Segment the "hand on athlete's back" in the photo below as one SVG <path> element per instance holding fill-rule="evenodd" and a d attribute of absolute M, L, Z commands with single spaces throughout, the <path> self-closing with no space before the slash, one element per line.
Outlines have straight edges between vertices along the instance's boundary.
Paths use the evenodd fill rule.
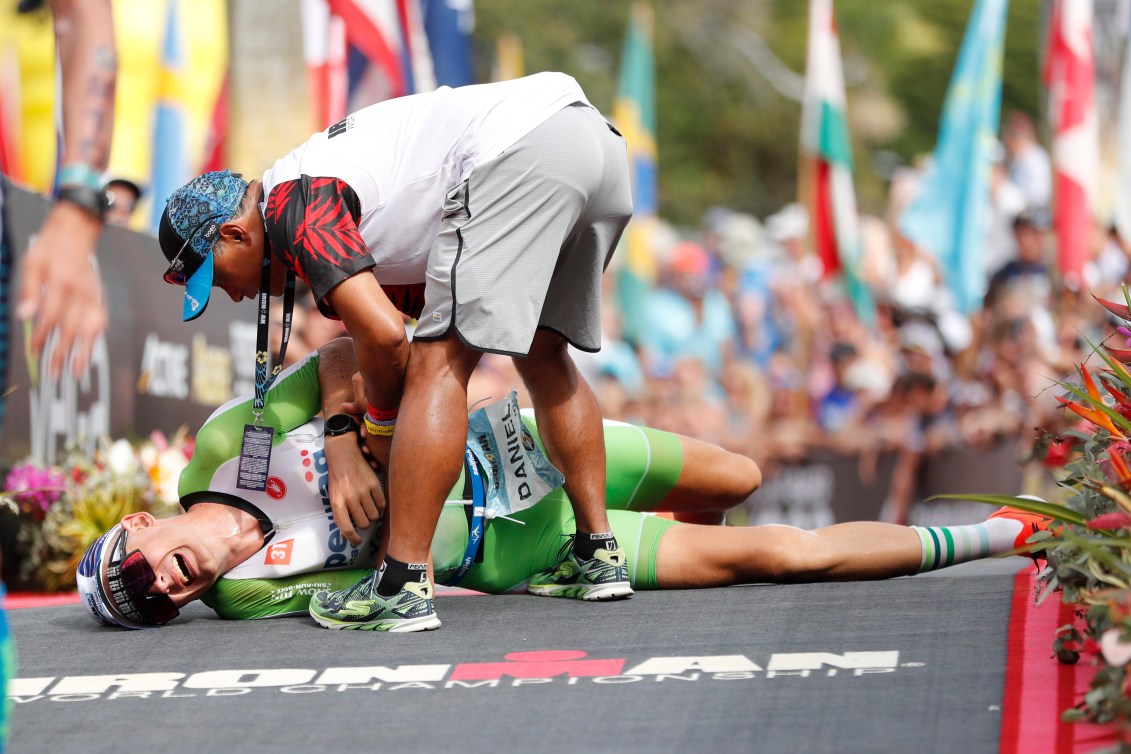
<path fill-rule="evenodd" d="M 378 478 L 361 452 L 354 434 L 328 439 L 326 446 L 329 479 L 328 490 L 333 518 L 343 536 L 353 545 L 361 544 L 361 536 L 357 529 L 365 530 L 379 520 L 385 509 L 385 500 Z"/>

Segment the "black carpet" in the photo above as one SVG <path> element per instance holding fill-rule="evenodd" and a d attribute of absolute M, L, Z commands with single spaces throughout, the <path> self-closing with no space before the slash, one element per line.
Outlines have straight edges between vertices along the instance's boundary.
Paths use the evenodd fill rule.
<path fill-rule="evenodd" d="M 972 564 L 929 576 L 886 581 L 642 593 L 623 603 L 591 604 L 526 596 L 441 596 L 437 604 L 444 628 L 424 634 L 396 635 L 324 630 L 305 617 L 240 623 L 217 620 L 204 606 L 192 606 L 165 629 L 135 632 L 99 628 L 75 606 L 8 611 L 20 663 L 9 752 L 381 752 L 701 752 L 997 752 L 1013 573 L 1027 561 L 1013 559 Z"/>

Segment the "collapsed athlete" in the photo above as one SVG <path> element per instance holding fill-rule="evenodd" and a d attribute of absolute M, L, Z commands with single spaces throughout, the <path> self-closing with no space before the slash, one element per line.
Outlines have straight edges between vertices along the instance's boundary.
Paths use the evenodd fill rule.
<path fill-rule="evenodd" d="M 88 549 L 77 570 L 83 603 L 101 623 L 138 629 L 163 624 L 177 615 L 178 608 L 200 597 L 223 618 L 249 619 L 309 613 L 328 628 L 375 628 L 365 600 L 351 601 L 351 585 L 374 578 L 380 547 L 376 526 L 354 531 L 346 518 L 336 525 L 330 495 L 350 497 L 334 501 L 344 511 L 356 505 L 381 505 L 380 488 L 352 433 L 334 412 L 352 403 L 348 375 L 353 351 L 339 339 L 284 372 L 272 390 L 265 417 L 278 431 L 272 462 L 273 475 L 266 493 L 238 489 L 239 432 L 251 416 L 251 399 L 236 399 L 217 410 L 198 434 L 194 458 L 180 480 L 184 515 L 159 521 L 146 512 L 127 515 Z M 1006 508 L 979 525 L 927 529 L 869 522 L 839 524 L 809 532 L 786 526 L 727 527 L 684 524 L 639 512 L 659 509 L 689 512 L 726 509 L 740 502 L 760 484 L 760 472 L 752 460 L 689 438 L 615 422 L 606 422 L 609 515 L 618 540 L 626 549 L 629 574 L 634 590 L 699 588 L 743 583 L 870 579 L 914 574 L 1008 551 L 1023 544 L 1046 520 Z M 534 416 L 514 420 L 517 407 L 510 399 L 471 415 L 465 472 L 444 506 L 431 550 L 436 581 L 494 594 L 525 590 L 530 577 L 557 563 L 574 533 L 572 511 L 558 477 L 541 452 Z M 319 612 L 310 597 L 341 589 L 344 597 L 331 616 Z M 421 617 L 408 617 L 379 627 L 391 631 L 422 630 Z M 600 600 L 600 586 L 578 584 L 576 597 Z M 518 510 L 521 494 L 539 495 L 545 495 L 533 506 Z M 512 514 L 492 517 L 482 509 L 509 510 Z M 320 408 L 330 419 L 315 418 Z"/>

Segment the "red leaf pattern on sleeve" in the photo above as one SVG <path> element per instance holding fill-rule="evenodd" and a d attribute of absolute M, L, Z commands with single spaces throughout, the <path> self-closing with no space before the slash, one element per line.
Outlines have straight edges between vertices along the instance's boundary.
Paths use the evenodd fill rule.
<path fill-rule="evenodd" d="M 304 177 L 283 182 L 271 189 L 265 212 L 266 229 L 273 246 L 300 278 L 309 283 L 319 301 L 336 285 L 352 275 L 373 265 L 372 259 L 357 227 L 361 212 L 357 194 L 344 180 L 331 177 Z"/>

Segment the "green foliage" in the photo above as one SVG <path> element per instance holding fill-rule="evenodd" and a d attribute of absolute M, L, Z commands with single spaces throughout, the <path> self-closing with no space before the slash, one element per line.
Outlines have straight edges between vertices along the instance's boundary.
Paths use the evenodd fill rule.
<path fill-rule="evenodd" d="M 1059 628 L 1053 642 L 1053 653 L 1062 663 L 1073 664 L 1085 657 L 1098 668 L 1088 692 L 1078 705 L 1062 712 L 1062 720 L 1117 724 L 1121 742 L 1131 742 L 1131 698 L 1128 694 L 1128 651 L 1131 647 L 1131 494 L 1130 441 L 1126 438 L 1131 410 L 1131 371 L 1104 351 L 1093 347 L 1106 368 L 1097 381 L 1086 367 L 1079 368 L 1082 385 L 1060 383 L 1070 397 L 1061 399 L 1065 406 L 1090 423 L 1080 432 L 1072 460 L 1064 466 L 1058 484 L 1066 492 L 1063 505 L 997 496 L 960 496 L 995 505 L 1005 504 L 1056 519 L 1049 528 L 1028 538 L 1026 550 L 1048 561 L 1038 579 L 1039 601 L 1058 591 L 1064 603 L 1076 606 L 1074 622 Z M 1100 301 L 1111 312 L 1112 303 Z"/>
<path fill-rule="evenodd" d="M 764 217 L 797 198 L 800 103 L 780 93 L 749 60 L 752 35 L 759 37 L 778 60 L 798 77 L 805 75 L 809 4 L 800 0 L 763 1 L 739 0 L 654 0 L 660 197 L 660 214 L 678 224 L 696 226 L 707 208 L 718 203 Z M 868 0 L 836 0 L 836 9 L 848 90 L 848 118 L 853 132 L 858 200 L 863 211 L 882 213 L 887 190 L 881 153 L 893 153 L 906 163 L 933 149 L 941 106 L 974 0 L 903 0 L 896 4 Z M 497 37 L 512 32 L 523 41 L 526 71 L 561 70 L 575 76 L 596 106 L 608 113 L 612 107 L 630 3 L 581 0 L 571 2 L 476 0 L 476 65 L 480 80 L 490 80 Z M 1003 113 L 1017 109 L 1036 115 L 1039 108 L 1039 0 L 1010 0 L 1003 79 Z"/>

